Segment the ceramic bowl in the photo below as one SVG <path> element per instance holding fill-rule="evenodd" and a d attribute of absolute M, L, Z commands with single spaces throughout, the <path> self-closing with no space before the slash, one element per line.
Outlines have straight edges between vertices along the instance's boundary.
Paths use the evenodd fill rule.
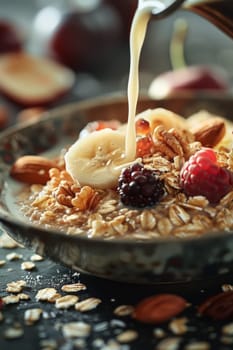
<path fill-rule="evenodd" d="M 19 157 L 25 154 L 39 154 L 45 152 L 56 152 L 66 144 L 70 143 L 76 139 L 79 132 L 89 121 L 100 119 L 112 119 L 117 118 L 123 121 L 127 121 L 127 100 L 125 96 L 119 94 L 93 100 L 70 104 L 47 112 L 39 122 L 16 125 L 7 130 L 0 135 L 0 220 L 2 224 L 2 229 L 17 241 L 41 255 L 58 262 L 78 271 L 118 281 L 138 283 L 174 283 L 213 278 L 219 275 L 233 272 L 233 232 L 227 232 L 207 233 L 201 237 L 180 239 L 174 238 L 161 238 L 143 242 L 120 240 L 105 240 L 98 238 L 88 238 L 68 235 L 64 232 L 59 232 L 44 229 L 26 222 L 18 213 L 14 203 L 15 184 L 9 176 L 9 170 L 12 163 Z M 147 108 L 164 107 L 185 116 L 203 109 L 215 113 L 233 120 L 233 96 L 193 95 L 175 96 L 160 100 L 152 100 L 146 96 L 140 97 L 137 113 Z"/>

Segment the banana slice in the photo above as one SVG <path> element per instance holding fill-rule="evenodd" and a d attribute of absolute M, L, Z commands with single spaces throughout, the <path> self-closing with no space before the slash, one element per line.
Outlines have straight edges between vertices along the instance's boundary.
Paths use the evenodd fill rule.
<path fill-rule="evenodd" d="M 99 131 L 95 131 L 83 138 L 77 140 L 69 149 L 65 155 L 65 159 L 66 169 L 75 180 L 79 182 L 81 186 L 88 185 L 92 187 L 101 189 L 112 188 L 116 186 L 122 168 L 135 160 L 135 155 L 125 158 L 125 135 L 121 132 L 107 128 Z"/>
<path fill-rule="evenodd" d="M 142 118 L 148 121 L 149 121 L 152 130 L 154 130 L 158 125 L 162 125 L 168 130 L 172 128 L 180 129 L 182 130 L 186 128 L 186 119 L 179 115 L 169 110 L 162 108 L 156 108 L 154 109 L 149 109 L 141 113 L 136 116 L 136 120 Z"/>

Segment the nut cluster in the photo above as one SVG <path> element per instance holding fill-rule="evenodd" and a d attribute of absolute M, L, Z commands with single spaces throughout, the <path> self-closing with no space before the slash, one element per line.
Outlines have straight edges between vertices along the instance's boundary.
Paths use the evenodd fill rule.
<path fill-rule="evenodd" d="M 77 183 L 74 182 L 69 174 L 64 170 L 60 171 L 56 168 L 52 168 L 49 172 L 50 177 L 52 186 L 56 185 L 54 190 L 53 195 L 59 204 L 69 207 L 75 207 L 81 211 L 93 209 L 99 201 L 99 196 L 98 192 L 93 189 L 89 186 L 80 187 Z M 48 186 L 50 185 L 48 182 Z"/>
<path fill-rule="evenodd" d="M 154 129 L 152 137 L 153 139 L 155 152 L 160 154 L 170 159 L 174 159 L 175 156 L 181 156 L 188 160 L 194 146 L 194 145 L 199 146 L 194 141 L 194 137 L 191 133 L 187 132 L 180 132 L 173 128 L 168 130 L 166 130 L 161 124 Z"/>

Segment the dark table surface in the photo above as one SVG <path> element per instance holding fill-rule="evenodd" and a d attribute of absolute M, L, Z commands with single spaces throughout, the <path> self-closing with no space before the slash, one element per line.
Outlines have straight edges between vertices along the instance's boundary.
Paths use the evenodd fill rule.
<path fill-rule="evenodd" d="M 233 283 L 233 276 L 224 276 L 211 280 L 195 281 L 182 285 L 136 285 L 120 283 L 82 274 L 55 263 L 45 258 L 35 262 L 35 267 L 31 270 L 22 270 L 22 262 L 31 261 L 33 252 L 23 247 L 6 248 L 0 236 L 0 296 L 4 297 L 10 294 L 5 290 L 10 282 L 22 280 L 27 283 L 22 292 L 28 295 L 29 299 L 5 305 L 0 312 L 0 350 L 51 350 L 55 349 L 64 350 L 82 349 L 121 350 L 139 349 L 152 350 L 229 350 L 233 348 L 233 320 L 217 321 L 198 315 L 197 308 L 208 297 L 221 292 L 224 285 Z M 195 20 L 190 15 L 189 23 L 192 28 L 187 46 L 187 57 L 190 64 L 210 62 L 216 64 L 224 64 L 231 79 L 233 74 L 232 63 L 232 42 L 221 33 L 206 24 L 201 19 L 198 27 Z M 135 321 L 131 316 L 120 316 L 115 313 L 115 309 L 121 305 L 130 305 L 135 306 L 137 302 L 148 296 L 155 295 L 161 293 L 175 293 L 185 298 L 190 305 L 181 314 L 166 322 L 155 325 L 150 325 Z M 77 74 L 77 82 L 71 94 L 62 99 L 58 104 L 63 104 L 121 89 L 125 89 L 128 71 L 128 51 L 119 55 L 122 61 L 114 66 L 114 73 L 109 80 L 109 71 L 105 75 L 92 76 L 88 72 Z M 100 299 L 101 303 L 93 310 L 82 312 L 75 310 L 72 306 L 68 309 L 57 309 L 54 303 L 36 301 L 36 293 L 43 288 L 54 288 L 63 295 L 67 294 L 62 291 L 61 287 L 66 284 L 71 284 L 79 282 L 83 283 L 87 289 L 72 294 L 77 295 L 81 301 L 91 297 Z M 170 68 L 168 56 L 168 42 L 170 23 L 165 21 L 156 30 L 159 35 L 155 37 L 151 28 L 151 34 L 160 49 L 156 51 L 146 41 L 143 62 L 143 73 L 145 88 L 154 75 Z M 38 9 L 38 2 L 16 1 L 0 1 L 2 16 L 19 19 L 25 25 L 30 26 L 32 21 L 34 12 Z M 81 322 L 90 327 L 86 335 L 77 334 L 74 338 L 64 334 L 64 326 L 72 322 Z M 36 308 L 43 309 L 39 320 L 30 325 L 24 319 L 26 310 Z M 7 105 L 11 112 L 11 122 L 14 123 L 16 115 L 20 108 L 1 97 L 1 103 Z M 204 30 L 207 38 L 201 40 L 200 34 Z M 161 45 L 162 32 L 164 44 Z M 156 56 L 156 65 L 152 58 Z"/>
<path fill-rule="evenodd" d="M 215 321 L 206 317 L 198 315 L 197 308 L 206 298 L 221 292 L 224 285 L 233 283 L 233 276 L 223 276 L 214 280 L 196 281 L 185 284 L 171 285 L 137 285 L 120 283 L 106 280 L 92 276 L 82 274 L 45 259 L 35 262 L 35 267 L 31 270 L 22 270 L 22 263 L 30 261 L 34 252 L 22 247 L 0 248 L 0 261 L 6 261 L 0 269 L 1 276 L 0 289 L 0 295 L 3 297 L 12 293 L 6 292 L 6 287 L 10 282 L 22 280 L 26 282 L 22 292 L 29 296 L 29 300 L 22 300 L 14 304 L 5 304 L 2 310 L 3 319 L 0 324 L 0 349 L 21 350 L 39 350 L 58 349 L 62 350 L 75 349 L 119 349 L 126 350 L 130 349 L 165 350 L 173 349 L 194 350 L 229 350 L 233 348 L 232 319 L 224 321 Z M 146 297 L 162 293 L 175 293 L 185 298 L 190 305 L 182 313 L 166 322 L 150 325 L 135 321 L 130 315 L 122 316 L 115 313 L 117 307 L 123 305 L 129 305 L 133 306 L 139 301 Z M 68 309 L 58 309 L 54 303 L 43 301 L 37 301 L 36 296 L 37 292 L 45 288 L 54 288 L 62 295 L 70 294 L 79 296 L 79 300 L 84 300 L 92 297 L 100 299 L 101 303 L 92 310 L 84 312 L 76 311 L 73 306 Z M 86 335 L 77 334 L 73 337 L 63 334 L 64 326 L 71 322 L 81 322 L 91 328 Z M 26 310 L 40 308 L 42 313 L 38 321 L 28 325 L 25 319 Z M 74 293 L 66 293 L 61 290 L 63 285 L 77 283 L 83 283 L 87 289 Z M 20 331 L 17 337 L 9 337 L 9 330 L 15 334 L 15 330 Z"/>

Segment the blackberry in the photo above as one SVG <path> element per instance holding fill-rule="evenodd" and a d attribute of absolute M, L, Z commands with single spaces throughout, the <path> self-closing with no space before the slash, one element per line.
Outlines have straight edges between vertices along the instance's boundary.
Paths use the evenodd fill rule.
<path fill-rule="evenodd" d="M 133 207 L 142 208 L 155 205 L 161 198 L 165 192 L 163 183 L 158 176 L 155 171 L 145 168 L 141 163 L 136 163 L 128 167 L 123 170 L 119 178 L 118 185 L 117 189 L 121 200 L 124 205 Z"/>

